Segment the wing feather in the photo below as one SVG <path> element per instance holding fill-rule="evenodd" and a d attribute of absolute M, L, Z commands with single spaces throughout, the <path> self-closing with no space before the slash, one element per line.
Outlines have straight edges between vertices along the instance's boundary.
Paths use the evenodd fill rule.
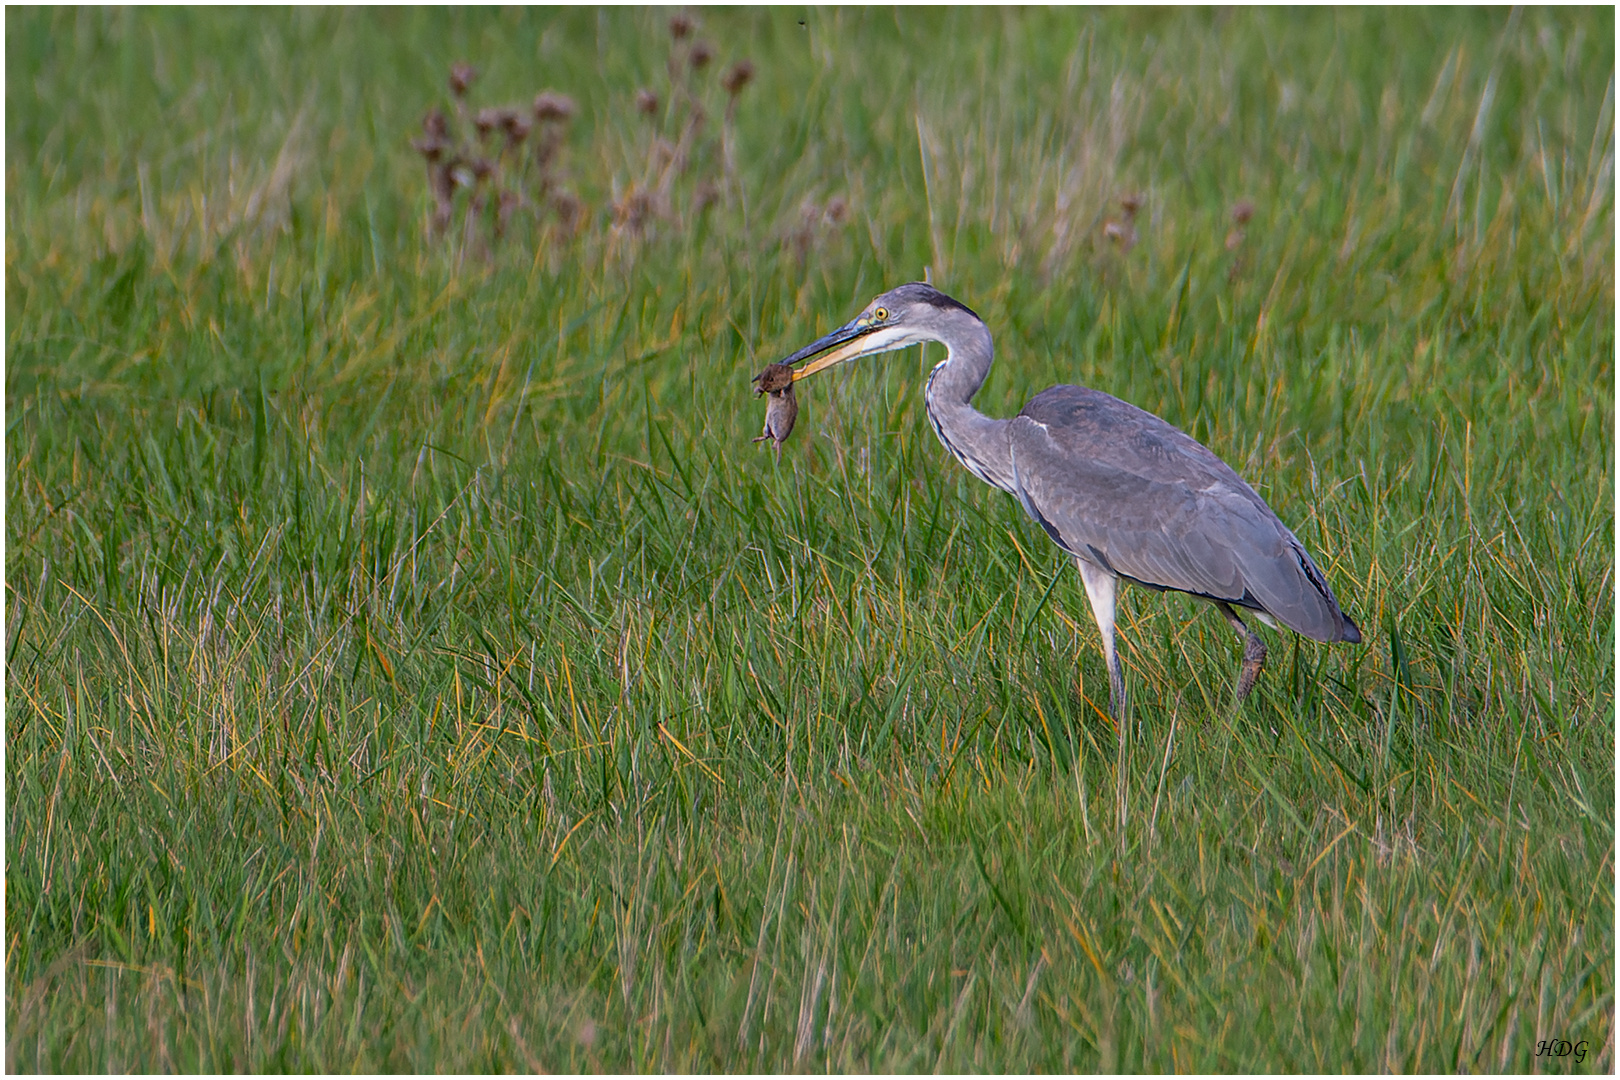
<path fill-rule="evenodd" d="M 1325 580 L 1300 543 L 1249 485 L 1211 451 L 1159 418 L 1098 390 L 1058 385 L 1033 398 L 1007 428 L 1014 466 L 1016 493 L 1028 513 L 1065 549 L 1138 583 L 1157 589 L 1179 590 L 1265 612 L 1305 636 L 1321 641 L 1360 640 L 1354 625 L 1343 614 Z"/>

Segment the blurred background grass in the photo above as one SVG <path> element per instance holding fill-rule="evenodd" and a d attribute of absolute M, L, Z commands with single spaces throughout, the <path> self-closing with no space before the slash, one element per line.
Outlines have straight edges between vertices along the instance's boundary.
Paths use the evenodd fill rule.
<path fill-rule="evenodd" d="M 676 42 L 667 10 L 481 11 L 7 10 L 7 1066 L 28 1070 L 1613 1070 L 1613 11 L 708 11 Z M 1003 416 L 1053 381 L 1091 384 L 1166 416 L 1242 471 L 1316 553 L 1368 640 L 1356 649 L 1283 642 L 1253 704 L 1230 707 L 1236 642 L 1192 601 L 1133 593 L 1120 618 L 1135 721 L 1121 736 L 1099 710 L 1107 684 L 1082 590 L 1018 508 L 950 462 L 922 418 L 921 379 L 937 355 L 900 354 L 815 381 L 780 467 L 747 443 L 762 419 L 748 377 L 924 268 L 990 322 L 1001 358 L 977 404 Z M 580 204 L 576 227 L 536 194 L 497 241 L 485 223 L 436 236 L 425 162 L 411 147 L 455 60 L 477 67 L 469 109 L 564 93 L 577 105 L 552 175 Z M 1586 1040 L 1582 1060 L 1535 1056 L 1544 1039 Z M 719 81 L 741 59 L 755 70 L 732 104 Z"/>

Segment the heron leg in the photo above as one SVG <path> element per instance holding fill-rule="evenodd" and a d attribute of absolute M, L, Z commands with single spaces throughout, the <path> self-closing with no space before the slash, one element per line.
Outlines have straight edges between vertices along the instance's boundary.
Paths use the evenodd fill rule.
<path fill-rule="evenodd" d="M 1238 616 L 1230 604 L 1218 601 L 1216 605 L 1229 624 L 1245 639 L 1243 660 L 1236 695 L 1238 701 L 1244 700 L 1254 687 L 1263 668 L 1267 655 L 1266 646 L 1256 633 Z"/>
<path fill-rule="evenodd" d="M 1116 645 L 1115 624 L 1115 613 L 1119 579 L 1107 570 L 1076 556 L 1076 564 L 1079 570 L 1100 632 L 1105 660 L 1109 671 L 1111 698 L 1111 713 L 1119 720 L 1123 721 L 1126 707 L 1125 687 Z"/>

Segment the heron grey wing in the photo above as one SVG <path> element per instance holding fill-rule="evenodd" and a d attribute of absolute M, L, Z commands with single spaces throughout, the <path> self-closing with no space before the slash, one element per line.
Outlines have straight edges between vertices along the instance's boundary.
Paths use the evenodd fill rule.
<path fill-rule="evenodd" d="M 1009 428 L 1021 501 L 1029 513 L 1066 549 L 1143 585 L 1173 589 L 1262 610 L 1299 632 L 1317 640 L 1355 640 L 1360 636 L 1344 617 L 1324 579 L 1300 543 L 1253 490 L 1215 454 L 1162 419 L 1101 392 L 1079 387 L 1053 387 L 1030 401 Z"/>
<path fill-rule="evenodd" d="M 1187 485 L 1168 485 L 1119 466 L 1103 453 L 1075 454 L 1065 452 L 1044 426 L 1022 415 L 1009 426 L 1017 494 L 1027 513 L 1065 550 L 1142 585 L 1160 589 L 1172 589 L 1253 607 L 1228 544 L 1197 542 L 1217 526 L 1215 515 Z"/>

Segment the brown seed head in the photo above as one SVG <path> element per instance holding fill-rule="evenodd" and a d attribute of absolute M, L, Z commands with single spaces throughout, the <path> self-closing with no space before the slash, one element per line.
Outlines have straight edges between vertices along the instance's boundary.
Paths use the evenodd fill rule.
<path fill-rule="evenodd" d="M 722 78 L 722 85 L 728 94 L 735 96 L 752 80 L 755 70 L 753 64 L 747 60 L 740 60 L 729 67 Z"/>
<path fill-rule="evenodd" d="M 647 193 L 633 188 L 621 199 L 615 202 L 613 207 L 616 225 L 624 228 L 633 233 L 639 233 L 646 223 L 652 212 L 652 200 Z"/>
<path fill-rule="evenodd" d="M 450 72 L 449 85 L 452 93 L 459 97 L 464 95 L 477 76 L 479 71 L 464 61 L 453 64 Z"/>
<path fill-rule="evenodd" d="M 677 41 L 687 38 L 695 28 L 695 23 L 691 16 L 683 12 L 672 16 L 669 22 L 669 29 L 673 38 Z"/>
<path fill-rule="evenodd" d="M 1139 193 L 1133 193 L 1122 197 L 1120 202 L 1121 208 L 1127 220 L 1133 219 L 1135 215 L 1145 203 L 1145 196 Z"/>
<path fill-rule="evenodd" d="M 566 122 L 574 115 L 576 108 L 573 99 L 564 94 L 549 90 L 538 94 L 533 103 L 533 110 L 537 119 L 543 123 L 554 122 Z"/>
<path fill-rule="evenodd" d="M 532 122 L 520 107 L 512 106 L 501 110 L 501 126 L 507 137 L 509 145 L 515 146 L 522 143 L 532 129 Z"/>
<path fill-rule="evenodd" d="M 1238 201 L 1231 209 L 1231 217 L 1234 223 L 1241 227 L 1252 219 L 1255 209 L 1254 204 L 1247 199 Z"/>
<path fill-rule="evenodd" d="M 644 115 L 653 115 L 659 108 L 659 97 L 652 89 L 643 88 L 637 91 L 635 97 L 635 108 Z"/>
<path fill-rule="evenodd" d="M 848 209 L 846 201 L 841 197 L 835 196 L 827 202 L 825 209 L 825 216 L 828 223 L 835 226 L 843 224 L 847 217 Z"/>
<path fill-rule="evenodd" d="M 474 125 L 481 139 L 486 138 L 496 127 L 500 126 L 502 121 L 501 110 L 493 107 L 487 107 L 479 110 L 474 119 Z"/>
<path fill-rule="evenodd" d="M 430 163 L 437 162 L 450 147 L 447 123 L 443 114 L 435 107 L 425 114 L 422 125 L 425 136 L 412 142 L 412 147 Z"/>
<path fill-rule="evenodd" d="M 571 231 L 576 228 L 584 216 L 585 208 L 584 203 L 570 191 L 563 190 L 555 193 L 551 198 L 551 203 L 564 227 Z"/>
<path fill-rule="evenodd" d="M 718 186 L 710 180 L 704 180 L 699 183 L 694 191 L 693 204 L 694 213 L 701 214 L 718 201 L 720 194 Z"/>
<path fill-rule="evenodd" d="M 411 145 L 419 153 L 429 162 L 437 162 L 449 145 L 445 140 L 429 136 L 414 140 Z"/>
<path fill-rule="evenodd" d="M 424 133 L 431 138 L 448 139 L 448 122 L 442 111 L 435 106 L 425 114 L 422 124 Z"/>
<path fill-rule="evenodd" d="M 708 43 L 700 41 L 693 44 L 689 59 L 689 63 L 694 70 L 700 70 L 708 65 L 714 58 L 715 53 L 713 47 Z"/>
<path fill-rule="evenodd" d="M 472 172 L 475 179 L 480 181 L 488 178 L 495 171 L 495 163 L 486 157 L 479 157 L 471 163 Z"/>
<path fill-rule="evenodd" d="M 1137 241 L 1137 234 L 1133 225 L 1128 220 L 1124 222 L 1108 221 L 1104 227 L 1104 235 L 1118 245 L 1122 251 L 1127 252 L 1133 248 Z"/>

